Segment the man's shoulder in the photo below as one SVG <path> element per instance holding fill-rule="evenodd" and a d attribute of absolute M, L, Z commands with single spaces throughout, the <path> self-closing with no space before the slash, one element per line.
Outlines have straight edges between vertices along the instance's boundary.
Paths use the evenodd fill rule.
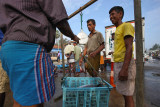
<path fill-rule="evenodd" d="M 80 47 L 76 45 L 75 48 L 78 49 L 82 49 Z"/>
<path fill-rule="evenodd" d="M 102 33 L 98 31 L 96 31 L 96 35 L 99 36 L 103 37 Z"/>
<path fill-rule="evenodd" d="M 96 30 L 97 35 L 98 34 L 102 34 L 102 33 Z"/>
<path fill-rule="evenodd" d="M 133 27 L 133 25 L 132 24 L 127 22 L 128 23 L 123 23 L 124 28 L 125 27 L 130 27 L 128 26 Z"/>
<path fill-rule="evenodd" d="M 76 47 L 80 48 L 80 46 L 76 45 Z"/>

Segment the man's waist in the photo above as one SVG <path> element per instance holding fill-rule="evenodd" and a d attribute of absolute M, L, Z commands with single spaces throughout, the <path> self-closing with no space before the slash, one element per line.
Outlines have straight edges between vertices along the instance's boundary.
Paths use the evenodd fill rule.
<path fill-rule="evenodd" d="M 2 43 L 2 44 L 8 41 L 20 41 L 32 43 L 40 45 L 46 48 L 47 51 L 50 51 L 52 48 L 54 44 L 54 41 L 42 41 L 42 40 L 35 37 L 31 38 L 30 36 L 30 38 L 26 36 L 20 35 L 22 36 L 17 35 L 13 36 L 13 35 L 10 37 L 4 37 Z"/>

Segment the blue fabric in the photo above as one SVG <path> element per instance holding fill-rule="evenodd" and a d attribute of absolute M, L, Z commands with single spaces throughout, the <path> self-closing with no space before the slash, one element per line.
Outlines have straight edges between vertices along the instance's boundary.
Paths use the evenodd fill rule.
<path fill-rule="evenodd" d="M 80 72 L 79 60 L 78 62 L 77 60 L 76 65 L 76 72 Z"/>
<path fill-rule="evenodd" d="M 0 31 L 0 47 L 2 43 L 2 40 L 4 36 L 1 30 Z"/>
<path fill-rule="evenodd" d="M 30 43 L 21 41 L 8 41 L 4 43 L 3 43 L 1 48 L 2 52 L 1 51 L 2 65 L 5 70 L 6 70 L 10 80 L 10 86 L 13 93 L 13 97 L 17 102 L 23 106 L 29 106 L 45 102 L 50 100 L 53 95 L 55 90 L 54 79 L 54 69 L 53 64 L 49 56 L 43 47 L 37 44 Z"/>

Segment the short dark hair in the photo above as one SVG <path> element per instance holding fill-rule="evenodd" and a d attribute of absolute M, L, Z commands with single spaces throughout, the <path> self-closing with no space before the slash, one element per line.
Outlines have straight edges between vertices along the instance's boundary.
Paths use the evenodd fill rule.
<path fill-rule="evenodd" d="M 94 19 L 88 19 L 87 22 L 88 23 L 91 21 L 93 24 L 94 26 L 96 23 Z"/>
<path fill-rule="evenodd" d="M 112 36 L 116 34 L 114 33 L 111 34 Z"/>
<path fill-rule="evenodd" d="M 109 14 L 110 14 L 114 9 L 117 13 L 122 12 L 122 18 L 123 20 L 124 13 L 124 9 L 120 6 L 115 6 L 110 9 Z"/>

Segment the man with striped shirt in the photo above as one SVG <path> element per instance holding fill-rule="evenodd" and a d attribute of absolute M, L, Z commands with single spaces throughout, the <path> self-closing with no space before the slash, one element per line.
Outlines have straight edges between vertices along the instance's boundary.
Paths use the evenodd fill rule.
<path fill-rule="evenodd" d="M 80 41 L 78 37 L 74 35 L 67 21 L 68 17 L 64 6 L 62 0 L 0 0 L 0 29 L 2 29 L 4 36 L 2 43 L 2 65 L 4 69 L 7 73 L 9 77 L 10 81 L 10 86 L 13 93 L 14 103 L 13 107 L 39 107 L 43 106 L 43 103 L 50 100 L 54 93 L 55 88 L 54 81 L 54 75 L 52 61 L 47 53 L 50 52 L 54 44 L 55 40 L 56 27 L 65 35 L 69 37 L 76 42 Z"/>

